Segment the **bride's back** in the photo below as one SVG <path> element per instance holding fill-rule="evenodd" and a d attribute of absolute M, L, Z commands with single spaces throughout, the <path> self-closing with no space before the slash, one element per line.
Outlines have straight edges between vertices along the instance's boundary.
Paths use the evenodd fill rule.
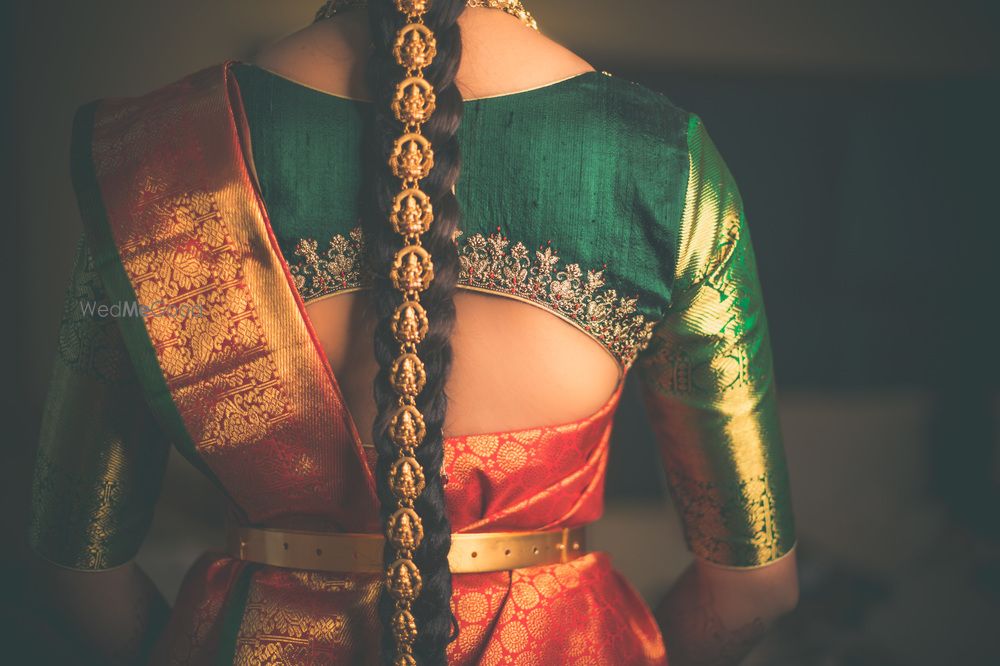
<path fill-rule="evenodd" d="M 592 414 L 608 401 L 621 375 L 619 364 L 606 348 L 566 319 L 530 301 L 460 288 L 456 296 L 457 321 L 453 338 L 454 363 L 446 389 L 450 399 L 445 431 L 449 435 L 515 430 L 576 420 Z M 584 60 L 508 15 L 492 10 L 468 9 L 460 19 L 464 51 L 456 82 L 465 99 L 493 97 L 535 89 L 593 70 Z M 296 82 L 337 97 L 369 99 L 363 77 L 369 42 L 365 12 L 351 12 L 315 24 L 261 51 L 253 60 L 262 68 Z M 327 355 L 364 442 L 369 443 L 375 411 L 372 387 L 377 368 L 372 348 L 374 319 L 367 291 L 350 291 L 307 303 L 307 313 Z M 476 181 L 459 179 L 460 187 L 470 188 L 468 195 L 475 199 Z M 478 210 L 462 210 L 466 218 L 476 218 Z M 258 173 L 269 167 L 257 160 Z"/>

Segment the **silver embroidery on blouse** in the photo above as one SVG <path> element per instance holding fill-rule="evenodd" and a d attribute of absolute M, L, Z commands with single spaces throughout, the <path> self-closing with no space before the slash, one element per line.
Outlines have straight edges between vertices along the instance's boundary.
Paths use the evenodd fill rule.
<path fill-rule="evenodd" d="M 615 289 L 607 286 L 603 270 L 584 269 L 577 263 L 560 265 L 561 259 L 551 246 L 544 246 L 532 252 L 521 242 L 513 243 L 497 231 L 488 235 L 476 233 L 463 240 L 460 231 L 456 236 L 460 262 L 459 285 L 516 297 L 556 313 L 596 339 L 626 368 L 649 343 L 655 323 L 637 310 L 637 298 L 619 295 Z M 289 266 L 295 285 L 303 299 L 308 302 L 327 295 L 368 286 L 371 275 L 365 260 L 365 243 L 362 229 L 356 226 L 348 235 L 338 234 L 333 236 L 321 252 L 315 239 L 299 239 Z"/>

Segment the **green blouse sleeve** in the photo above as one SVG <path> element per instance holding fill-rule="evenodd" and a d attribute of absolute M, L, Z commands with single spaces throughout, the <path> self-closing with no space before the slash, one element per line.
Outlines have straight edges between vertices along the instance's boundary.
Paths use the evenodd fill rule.
<path fill-rule="evenodd" d="M 29 542 L 42 558 L 66 567 L 83 570 L 103 570 L 125 563 L 135 556 L 149 526 L 165 468 L 169 449 L 144 400 L 85 242 L 81 241 L 65 301 L 53 373 L 44 410 L 33 482 Z"/>
<path fill-rule="evenodd" d="M 790 494 L 778 417 L 769 336 L 753 251 L 739 192 L 700 119 L 692 115 L 688 130 L 689 175 L 684 211 L 678 231 L 670 309 L 654 330 L 653 342 L 636 364 L 644 401 L 660 447 L 671 492 L 679 508 L 688 545 L 696 556 L 724 566 L 747 567 L 766 564 L 789 552 L 795 540 Z"/>

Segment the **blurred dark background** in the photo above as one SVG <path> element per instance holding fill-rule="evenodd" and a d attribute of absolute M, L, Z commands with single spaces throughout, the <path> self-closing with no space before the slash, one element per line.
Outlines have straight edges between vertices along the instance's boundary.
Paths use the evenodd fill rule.
<path fill-rule="evenodd" d="M 997 308 L 1000 170 L 1000 3 L 984 0 L 814 0 L 524 0 L 546 32 L 603 69 L 657 89 L 703 118 L 742 189 L 758 256 L 772 333 L 800 537 L 803 603 L 750 658 L 751 665 L 875 666 L 1000 663 L 1000 494 Z M 12 3 L 4 9 L 6 63 L 15 63 L 0 118 L 4 130 L 3 179 L 11 219 L 3 269 L 9 291 L 5 332 L 9 446 L 1 468 L 6 547 L 0 559 L 0 633 L 12 632 L 3 645 L 36 650 L 32 663 L 72 663 L 32 606 L 23 567 L 26 502 L 35 442 L 64 288 L 79 227 L 66 166 L 73 109 L 95 97 L 140 94 L 225 58 L 250 56 L 257 47 L 307 24 L 319 0 L 177 0 L 167 3 L 57 1 Z M 655 600 L 688 561 L 640 408 L 632 396 L 620 409 L 609 481 L 607 514 L 595 538 L 650 601 Z M 173 460 L 154 528 L 140 559 L 170 599 L 185 569 L 200 550 L 218 542 L 219 507 L 210 489 L 182 462 Z"/>

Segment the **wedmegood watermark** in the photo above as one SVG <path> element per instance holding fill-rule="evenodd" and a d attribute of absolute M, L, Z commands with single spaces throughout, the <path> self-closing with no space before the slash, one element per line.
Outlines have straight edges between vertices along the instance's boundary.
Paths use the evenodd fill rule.
<path fill-rule="evenodd" d="M 123 301 L 112 303 L 100 303 L 95 301 L 79 300 L 81 312 L 84 316 L 99 318 L 138 318 L 165 317 L 172 318 L 207 317 L 207 312 L 203 305 L 186 303 L 176 304 L 166 304 L 161 301 L 150 304 L 146 304 L 135 301 Z"/>

